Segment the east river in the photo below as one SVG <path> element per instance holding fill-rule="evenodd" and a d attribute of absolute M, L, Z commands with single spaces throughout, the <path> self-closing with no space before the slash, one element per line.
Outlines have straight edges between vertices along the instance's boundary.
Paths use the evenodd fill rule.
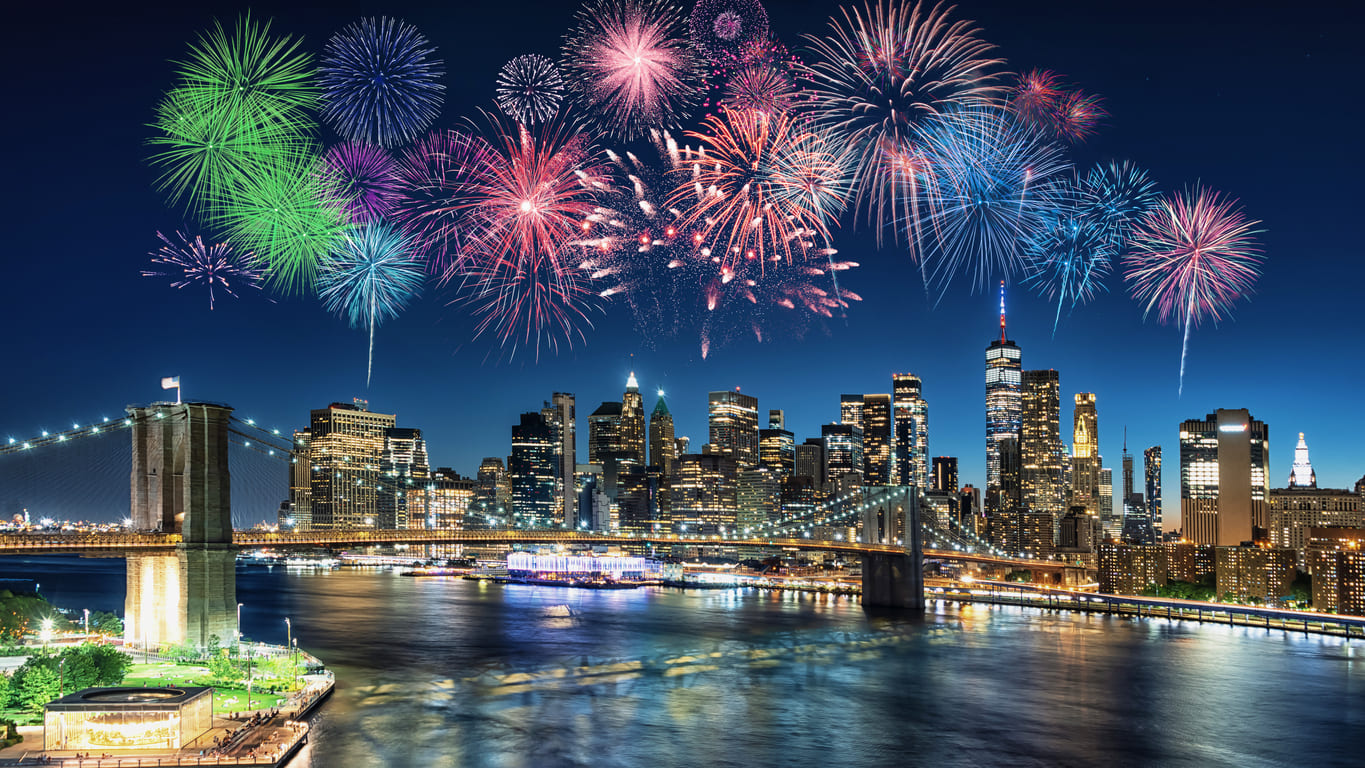
<path fill-rule="evenodd" d="M 1013 607 L 935 606 L 925 617 L 867 616 L 855 598 L 745 591 L 581 590 L 406 577 L 379 571 L 310 572 L 238 566 L 238 592 L 247 637 L 283 644 L 287 615 L 301 644 L 335 670 L 337 693 L 315 719 L 312 743 L 291 766 L 321 768 L 352 766 L 664 766 L 760 768 L 767 766 L 1358 766 L 1365 763 L 1365 642 L 1246 628 L 1047 612 Z M 122 611 L 125 570 L 121 559 L 0 558 L 0 578 L 36 578 L 47 598 L 64 607 Z"/>

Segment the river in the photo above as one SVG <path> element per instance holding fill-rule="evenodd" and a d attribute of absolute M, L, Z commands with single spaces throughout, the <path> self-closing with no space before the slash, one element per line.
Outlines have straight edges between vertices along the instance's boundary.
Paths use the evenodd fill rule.
<path fill-rule="evenodd" d="M 1236 627 L 1047 612 L 1031 608 L 937 605 L 922 617 L 865 614 L 856 598 L 751 591 L 581 590 L 404 577 L 379 571 L 297 572 L 253 566 L 237 570 L 246 636 L 283 644 L 287 615 L 301 644 L 336 671 L 338 691 L 315 719 L 313 741 L 292 765 L 301 768 L 368 766 L 735 766 L 1207 766 L 1360 766 L 1365 739 L 1365 643 L 1334 638 Z M 48 598 L 62 607 L 121 610 L 125 585 L 122 559 L 0 558 L 0 578 L 36 578 Z"/>

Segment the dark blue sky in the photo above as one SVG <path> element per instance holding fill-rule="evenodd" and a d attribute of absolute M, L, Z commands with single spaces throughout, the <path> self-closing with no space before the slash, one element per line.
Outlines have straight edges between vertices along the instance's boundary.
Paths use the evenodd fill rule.
<path fill-rule="evenodd" d="M 983 483 L 983 350 L 995 333 L 995 296 L 961 281 L 932 309 L 905 254 L 845 225 L 835 239 L 841 254 L 862 264 L 843 281 L 865 299 L 846 318 L 798 337 L 732 343 L 701 359 L 695 338 L 643 340 L 623 305 L 608 308 L 582 345 L 556 356 L 495 362 L 445 291 L 431 291 L 414 309 L 378 330 L 374 382 L 365 386 L 365 332 L 349 330 L 310 299 L 222 298 L 212 313 L 203 294 L 139 276 L 158 231 L 183 227 L 183 218 L 153 191 L 144 126 L 187 43 L 216 16 L 230 22 L 246 5 L 210 2 L 162 7 L 107 6 L 79 13 L 66 6 L 27 5 L 1 55 L 6 59 L 7 221 L 0 303 L 11 322 L 0 349 L 5 364 L 0 434 L 21 437 L 118 412 L 124 404 L 158 399 L 160 376 L 180 374 L 187 397 L 226 401 L 260 422 L 291 429 L 306 424 L 307 410 L 358 395 L 426 432 L 434 462 L 471 474 L 483 455 L 507 455 L 510 425 L 554 391 L 576 392 L 581 416 L 620 393 L 632 366 L 645 389 L 665 388 L 680 433 L 704 443 L 706 391 L 740 386 L 766 408 L 783 407 L 799 440 L 835 418 L 841 392 L 888 392 L 895 370 L 922 375 L 930 408 L 930 452 L 960 457 L 964 482 Z M 1240 198 L 1249 214 L 1263 221 L 1268 262 L 1254 298 L 1236 307 L 1233 321 L 1194 332 L 1183 397 L 1176 396 L 1180 330 L 1143 322 L 1140 309 L 1113 278 L 1109 293 L 1065 319 L 1053 338 L 1049 304 L 1014 288 L 1010 298 L 1010 334 L 1022 347 L 1025 368 L 1057 368 L 1063 388 L 1063 433 L 1069 444 L 1072 393 L 1098 392 L 1102 452 L 1117 477 L 1124 424 L 1134 453 L 1157 443 L 1166 450 L 1166 515 L 1178 510 L 1178 423 L 1220 407 L 1245 407 L 1271 427 L 1271 482 L 1285 484 L 1297 431 L 1306 432 L 1321 485 L 1346 488 L 1365 473 L 1360 409 L 1362 268 L 1359 235 L 1362 15 L 1337 3 L 1183 3 L 961 2 L 958 14 L 976 20 L 1013 69 L 1050 68 L 1105 98 L 1111 117 L 1099 136 L 1073 153 L 1078 165 L 1124 157 L 1148 168 L 1166 191 L 1201 181 Z M 252 9 L 318 53 L 329 34 L 363 15 L 392 14 L 419 25 L 446 59 L 448 96 L 440 127 L 491 104 L 493 74 L 517 53 L 555 54 L 575 5 L 510 1 L 469 10 L 457 4 L 253 4 Z M 795 50 L 801 33 L 822 31 L 836 2 L 770 3 L 773 31 Z"/>

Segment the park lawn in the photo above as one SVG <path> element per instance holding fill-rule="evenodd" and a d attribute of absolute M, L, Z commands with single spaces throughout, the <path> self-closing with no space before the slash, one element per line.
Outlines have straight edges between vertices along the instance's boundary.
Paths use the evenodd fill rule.
<path fill-rule="evenodd" d="M 165 685 L 182 686 L 202 685 L 201 681 L 208 676 L 210 670 L 200 665 L 159 664 L 133 664 L 123 682 L 124 686 L 160 687 Z M 225 688 L 219 687 L 214 689 L 214 711 L 220 713 L 240 712 L 248 709 L 246 688 Z M 272 708 L 278 706 L 285 700 L 285 696 L 266 693 L 258 687 L 253 689 L 250 709 Z"/>
<path fill-rule="evenodd" d="M 246 690 L 235 688 L 220 688 L 214 690 L 214 713 L 228 713 L 260 709 L 274 708 L 281 705 L 285 700 L 285 696 L 265 693 L 255 689 L 251 695 L 251 706 L 248 707 Z"/>

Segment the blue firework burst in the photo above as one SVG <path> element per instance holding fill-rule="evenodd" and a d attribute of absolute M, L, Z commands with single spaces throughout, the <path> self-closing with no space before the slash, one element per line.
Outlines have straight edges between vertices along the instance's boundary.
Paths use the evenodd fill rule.
<path fill-rule="evenodd" d="M 318 279 L 319 295 L 326 309 L 346 319 L 352 328 L 366 325 L 369 329 L 369 365 L 367 369 L 367 386 L 372 372 L 374 329 L 385 320 L 395 317 L 420 293 L 425 273 L 423 262 L 413 254 L 411 237 L 381 220 L 347 230 L 336 249 L 323 262 Z"/>
<path fill-rule="evenodd" d="M 436 119 L 442 106 L 444 85 L 440 82 L 443 72 L 441 59 L 432 58 L 435 49 L 414 26 L 387 17 L 362 19 L 341 31 L 328 42 L 320 70 L 320 83 L 323 90 L 322 118 L 346 139 L 379 145 L 388 148 L 411 141 Z"/>

